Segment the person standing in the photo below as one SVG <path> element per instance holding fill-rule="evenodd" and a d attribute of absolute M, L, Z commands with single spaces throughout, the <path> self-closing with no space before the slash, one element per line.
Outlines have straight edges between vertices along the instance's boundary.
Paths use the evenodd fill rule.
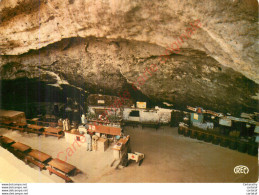
<path fill-rule="evenodd" d="M 63 131 L 66 131 L 66 120 L 61 121 L 63 122 Z"/>
<path fill-rule="evenodd" d="M 92 151 L 92 139 L 90 134 L 88 133 L 90 132 L 87 132 L 86 137 L 87 147 L 87 151 L 90 150 L 88 151 Z"/>
<path fill-rule="evenodd" d="M 83 114 L 81 118 L 81 121 L 84 126 L 87 122 L 87 119 L 85 115 Z"/>
<path fill-rule="evenodd" d="M 71 129 L 70 124 L 70 122 L 68 118 L 66 120 L 66 126 L 67 130 L 70 130 Z"/>

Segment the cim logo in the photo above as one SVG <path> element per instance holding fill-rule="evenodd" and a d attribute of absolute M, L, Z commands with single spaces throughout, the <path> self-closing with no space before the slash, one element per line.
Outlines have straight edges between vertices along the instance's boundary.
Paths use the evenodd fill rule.
<path fill-rule="evenodd" d="M 248 174 L 249 172 L 249 168 L 243 165 L 239 165 L 234 168 L 234 173 L 237 174 Z"/>

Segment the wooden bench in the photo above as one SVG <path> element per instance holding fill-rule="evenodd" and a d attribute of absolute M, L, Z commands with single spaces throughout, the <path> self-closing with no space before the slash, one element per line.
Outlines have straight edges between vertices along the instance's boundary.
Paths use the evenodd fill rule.
<path fill-rule="evenodd" d="M 9 151 L 17 157 L 18 159 L 22 160 L 27 156 L 25 154 L 19 151 L 14 149 L 15 148 L 9 147 L 8 150 Z"/>
<path fill-rule="evenodd" d="M 40 168 L 40 171 L 44 169 L 45 169 L 45 165 L 44 164 L 37 161 L 32 158 L 33 157 L 26 156 L 25 159 L 26 163 L 28 163 L 28 161 L 32 163 Z"/>
<path fill-rule="evenodd" d="M 49 169 L 49 174 L 51 175 L 53 173 L 60 177 L 64 179 L 66 183 L 72 183 L 73 182 L 70 178 L 63 174 L 50 167 L 47 167 L 48 171 Z"/>
<path fill-rule="evenodd" d="M 160 126 L 160 124 L 158 123 L 143 123 L 141 125 L 143 130 L 145 126 L 146 127 L 151 127 L 156 129 L 157 130 Z"/>
<path fill-rule="evenodd" d="M 23 131 L 25 130 L 25 128 L 17 126 L 10 126 L 12 127 L 8 127 L 11 128 L 12 130 L 16 130 Z"/>
<path fill-rule="evenodd" d="M 49 136 L 48 135 L 59 137 L 57 138 L 59 139 L 64 136 L 64 131 L 63 133 L 62 129 L 51 127 L 47 127 L 49 128 L 46 128 L 44 132 L 45 136 Z"/>
<path fill-rule="evenodd" d="M 48 135 L 59 137 L 57 138 L 59 139 L 65 135 L 63 134 L 55 134 L 47 132 L 44 132 L 46 138 Z"/>
<path fill-rule="evenodd" d="M 28 128 L 27 127 L 25 131 L 28 133 L 33 133 L 38 134 L 38 136 L 43 134 L 45 132 L 41 131 Z"/>

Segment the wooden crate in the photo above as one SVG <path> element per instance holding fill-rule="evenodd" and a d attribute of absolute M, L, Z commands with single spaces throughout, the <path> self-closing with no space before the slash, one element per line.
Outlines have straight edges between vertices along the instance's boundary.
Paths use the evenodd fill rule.
<path fill-rule="evenodd" d="M 108 147 L 108 139 L 103 138 L 99 138 L 97 141 L 97 151 L 101 151 L 104 152 Z"/>

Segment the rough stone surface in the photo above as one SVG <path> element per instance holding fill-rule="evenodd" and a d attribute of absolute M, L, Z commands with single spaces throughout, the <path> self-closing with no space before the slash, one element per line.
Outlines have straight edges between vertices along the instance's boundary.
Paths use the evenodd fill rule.
<path fill-rule="evenodd" d="M 1 22 L 0 27 L 0 62 L 2 79 L 15 79 L 24 77 L 33 78 L 38 78 L 49 83 L 70 84 L 84 89 L 95 88 L 116 93 L 122 91 L 124 87 L 134 83 L 140 91 L 149 98 L 181 105 L 202 106 L 223 112 L 258 111 L 258 101 L 259 65 L 257 36 L 258 4 L 256 0 L 241 1 L 237 0 L 216 0 L 200 1 L 196 0 L 134 1 L 119 1 L 115 0 L 99 1 L 71 0 L 64 1 L 50 0 L 35 1 L 31 0 L 1 0 L 0 5 Z M 148 76 L 144 84 L 137 86 L 146 67 L 150 67 L 153 63 L 157 65 L 157 70 Z M 173 47 L 171 43 L 179 43 L 180 52 L 164 52 L 168 46 Z M 200 21 L 199 25 L 187 38 L 182 35 L 190 33 L 190 23 L 195 24 L 196 20 Z M 167 61 L 162 64 L 160 55 L 167 55 Z"/>

